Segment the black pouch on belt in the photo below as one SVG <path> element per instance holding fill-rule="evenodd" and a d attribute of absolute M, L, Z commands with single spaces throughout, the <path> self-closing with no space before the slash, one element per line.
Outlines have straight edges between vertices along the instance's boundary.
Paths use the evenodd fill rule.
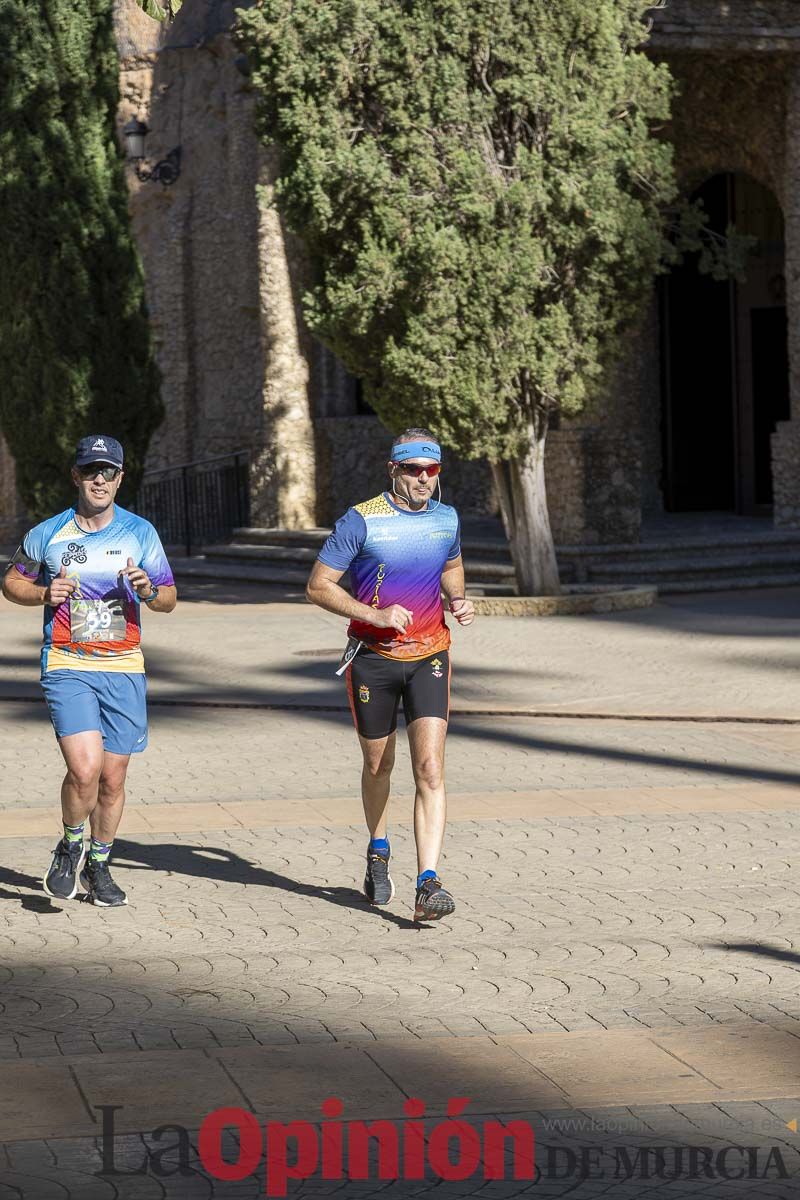
<path fill-rule="evenodd" d="M 349 637 L 338 667 L 335 673 L 338 676 L 342 676 L 357 654 L 362 647 L 364 643 L 355 637 Z"/>

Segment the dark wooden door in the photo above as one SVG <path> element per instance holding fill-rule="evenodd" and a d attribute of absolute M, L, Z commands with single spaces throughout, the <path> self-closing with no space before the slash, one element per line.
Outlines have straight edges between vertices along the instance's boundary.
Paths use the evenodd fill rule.
<path fill-rule="evenodd" d="M 709 180 L 696 192 L 709 216 L 709 228 L 723 236 L 730 224 L 757 239 L 746 261 L 745 279 L 717 281 L 698 273 L 697 256 L 689 256 L 664 282 L 662 293 L 662 326 L 664 485 L 665 505 L 669 511 L 729 510 L 745 514 L 769 513 L 772 500 L 771 437 L 776 421 L 789 417 L 788 366 L 784 288 L 783 220 L 772 193 L 747 177 L 724 173 Z"/>

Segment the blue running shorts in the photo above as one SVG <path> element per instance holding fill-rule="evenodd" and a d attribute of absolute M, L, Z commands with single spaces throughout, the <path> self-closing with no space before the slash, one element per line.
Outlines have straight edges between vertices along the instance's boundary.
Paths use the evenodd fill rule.
<path fill-rule="evenodd" d="M 129 673 L 59 669 L 43 675 L 41 682 L 56 737 L 60 738 L 90 730 L 97 730 L 101 733 L 105 751 L 125 755 L 143 751 L 147 747 L 148 735 L 146 704 L 146 676 L 142 673 Z"/>

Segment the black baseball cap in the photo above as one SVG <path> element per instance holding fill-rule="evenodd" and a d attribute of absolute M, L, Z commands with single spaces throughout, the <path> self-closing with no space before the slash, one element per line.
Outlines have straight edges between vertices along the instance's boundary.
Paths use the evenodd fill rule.
<path fill-rule="evenodd" d="M 90 435 L 80 440 L 76 450 L 75 465 L 79 467 L 94 463 L 104 463 L 122 469 L 123 465 L 123 449 L 121 443 L 112 437 L 103 435 Z"/>

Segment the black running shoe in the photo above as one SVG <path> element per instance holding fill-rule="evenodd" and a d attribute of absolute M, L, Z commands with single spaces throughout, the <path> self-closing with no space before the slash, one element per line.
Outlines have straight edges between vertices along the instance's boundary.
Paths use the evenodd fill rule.
<path fill-rule="evenodd" d="M 84 862 L 86 850 L 83 840 L 71 842 L 61 839 L 55 849 L 51 864 L 42 882 L 45 893 L 53 899 L 67 900 L 75 898 L 78 888 L 78 874 Z"/>
<path fill-rule="evenodd" d="M 377 905 L 387 905 L 394 896 L 395 888 L 388 869 L 390 852 L 382 853 L 368 851 L 366 873 L 364 883 L 364 894 L 371 903 Z"/>
<path fill-rule="evenodd" d="M 424 881 L 417 890 L 416 895 L 414 917 L 414 921 L 429 921 L 438 920 L 453 913 L 455 909 L 455 902 L 451 894 L 445 890 L 438 878 L 432 878 Z"/>
<path fill-rule="evenodd" d="M 93 860 L 89 858 L 80 876 L 81 885 L 88 891 L 87 901 L 101 907 L 113 907 L 127 904 L 127 895 L 112 879 L 107 861 Z"/>

